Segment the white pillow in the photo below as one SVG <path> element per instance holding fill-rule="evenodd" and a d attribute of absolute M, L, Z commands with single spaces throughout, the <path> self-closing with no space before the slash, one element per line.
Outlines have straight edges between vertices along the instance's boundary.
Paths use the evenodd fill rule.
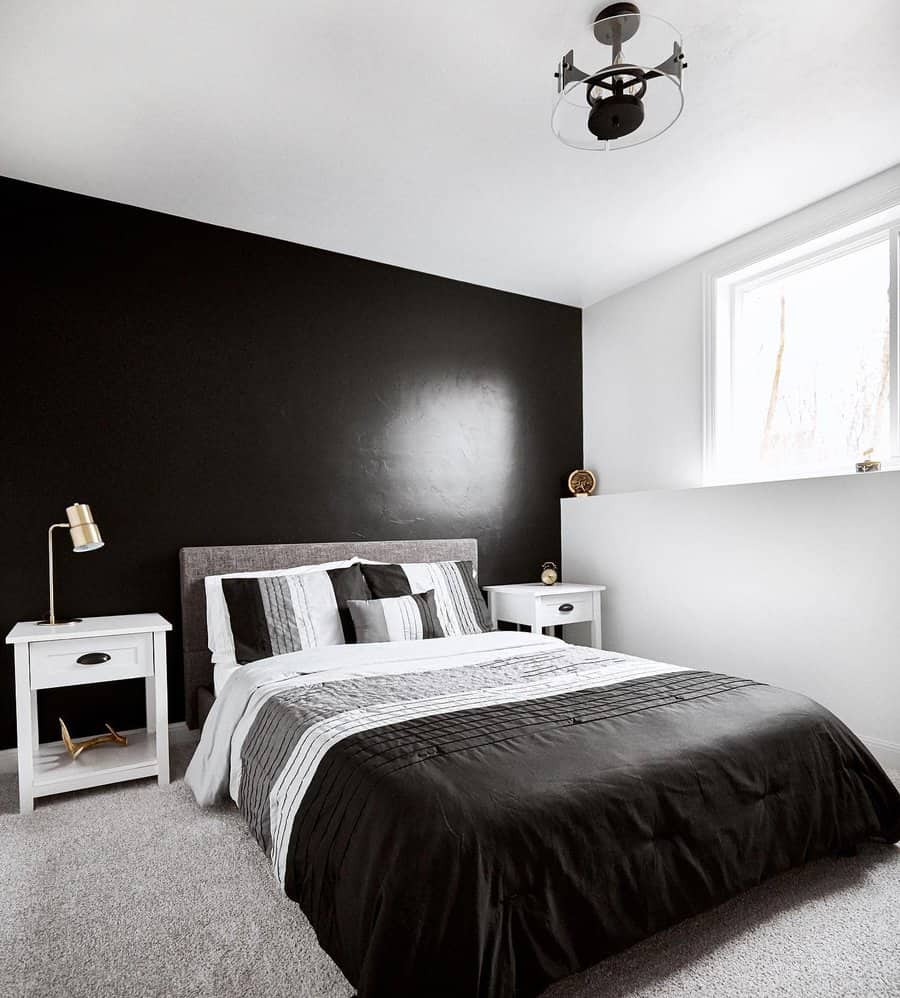
<path fill-rule="evenodd" d="M 237 665 L 229 614 L 222 587 L 222 578 L 255 578 L 323 572 L 333 569 L 344 568 L 358 562 L 358 558 L 354 557 L 348 560 L 271 570 L 241 572 L 205 577 L 206 607 L 208 642 L 213 664 Z"/>

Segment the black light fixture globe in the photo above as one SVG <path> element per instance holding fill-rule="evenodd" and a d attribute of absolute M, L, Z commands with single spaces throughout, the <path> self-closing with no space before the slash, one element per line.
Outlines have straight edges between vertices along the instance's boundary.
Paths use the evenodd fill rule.
<path fill-rule="evenodd" d="M 612 50 L 605 55 L 609 62 L 591 73 L 574 66 L 574 49 L 560 59 L 556 74 L 558 95 L 551 122 L 554 133 L 567 145 L 585 150 L 609 150 L 640 144 L 662 133 L 675 122 L 683 109 L 682 72 L 686 66 L 680 36 L 674 27 L 662 19 L 642 14 L 634 2 L 616 2 L 598 12 L 590 26 L 590 42 Z M 672 50 L 669 58 L 661 59 L 667 50 Z M 630 50 L 625 58 L 625 42 Z"/>

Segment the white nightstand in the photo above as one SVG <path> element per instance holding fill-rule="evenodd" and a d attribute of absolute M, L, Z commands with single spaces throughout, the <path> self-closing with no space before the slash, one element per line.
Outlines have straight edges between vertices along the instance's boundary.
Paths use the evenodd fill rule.
<path fill-rule="evenodd" d="M 533 632 L 542 633 L 544 627 L 581 622 L 591 622 L 591 646 L 602 649 L 601 612 L 601 594 L 606 590 L 606 586 L 569 583 L 558 583 L 550 587 L 539 583 L 484 586 L 488 594 L 489 609 L 494 627 L 500 620 L 530 626 Z"/>
<path fill-rule="evenodd" d="M 33 622 L 18 622 L 8 634 L 5 642 L 14 646 L 20 812 L 33 811 L 35 797 L 158 775 L 159 785 L 169 784 L 168 708 L 165 633 L 173 626 L 158 613 L 88 618 L 68 625 L 39 625 Z M 38 690 L 127 679 L 144 677 L 146 686 L 147 729 L 127 733 L 128 746 L 104 745 L 83 752 L 77 759 L 72 759 L 62 742 L 38 744 L 37 699 Z"/>

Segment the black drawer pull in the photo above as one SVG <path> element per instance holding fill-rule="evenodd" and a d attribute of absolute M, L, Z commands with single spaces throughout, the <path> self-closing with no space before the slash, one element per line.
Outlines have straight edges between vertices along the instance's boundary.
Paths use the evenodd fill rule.
<path fill-rule="evenodd" d="M 83 665 L 92 665 L 101 664 L 110 660 L 111 656 L 107 653 L 101 652 L 85 653 L 76 659 L 76 663 Z"/>
<path fill-rule="evenodd" d="M 574 605 L 571 603 L 563 603 L 558 608 L 558 612 L 563 613 L 568 613 L 574 611 Z"/>

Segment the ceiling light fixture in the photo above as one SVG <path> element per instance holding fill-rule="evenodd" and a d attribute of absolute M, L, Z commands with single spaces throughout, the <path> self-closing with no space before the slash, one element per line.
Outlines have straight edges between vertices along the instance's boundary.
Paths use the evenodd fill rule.
<path fill-rule="evenodd" d="M 680 116 L 683 106 L 682 72 L 686 67 L 681 35 L 673 25 L 658 17 L 642 14 L 634 2 L 616 2 L 600 10 L 580 40 L 587 47 L 598 43 L 611 51 L 606 57 L 608 62 L 592 72 L 583 71 L 574 65 L 574 48 L 561 58 L 556 73 L 558 95 L 551 119 L 552 130 L 562 142 L 574 148 L 592 151 L 607 151 L 641 144 L 666 131 Z M 628 42 L 627 59 L 623 49 Z"/>

